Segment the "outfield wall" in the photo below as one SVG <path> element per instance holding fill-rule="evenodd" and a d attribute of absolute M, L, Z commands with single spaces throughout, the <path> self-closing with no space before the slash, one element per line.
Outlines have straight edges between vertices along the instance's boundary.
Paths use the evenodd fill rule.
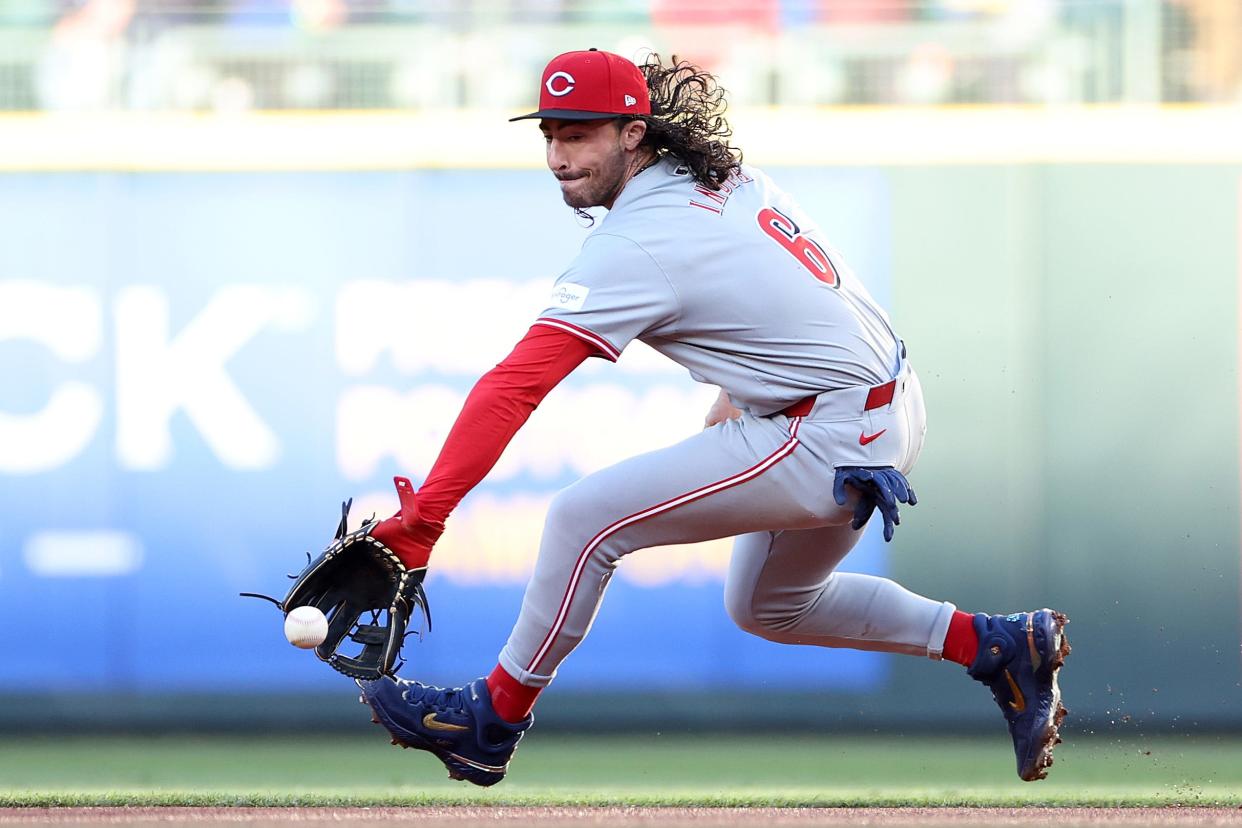
<path fill-rule="evenodd" d="M 1239 666 L 1238 619 L 1238 165 L 1057 165 L 987 168 L 949 167 L 893 170 L 895 318 L 911 339 L 927 392 L 931 432 L 919 476 L 922 514 L 908 546 L 894 553 L 893 575 L 932 594 L 952 594 L 961 605 L 999 610 L 1052 602 L 1070 613 L 1075 653 L 1064 682 L 1070 706 L 1108 720 L 1114 716 L 1237 720 Z M 901 665 L 893 684 L 924 688 L 928 673 Z"/>
<path fill-rule="evenodd" d="M 0 181 L 0 365 L 13 381 L 0 388 L 0 583 L 3 625 L 22 632 L 22 656 L 0 664 L 12 724 L 32 700 L 66 720 L 82 713 L 66 687 L 135 720 L 150 716 L 166 693 L 299 693 L 325 721 L 337 708 L 314 700 L 348 692 L 341 679 L 283 643 L 272 608 L 235 598 L 237 590 L 283 590 L 283 573 L 330 531 L 338 499 L 357 496 L 356 515 L 395 508 L 386 481 L 395 473 L 423 474 L 470 383 L 518 337 L 585 233 L 561 205 L 547 173 L 497 157 L 490 168 L 461 148 L 429 165 L 369 162 L 349 138 L 335 160 L 272 173 L 249 157 L 198 149 L 197 161 L 140 164 L 143 129 L 102 157 L 38 162 L 55 131 L 8 159 Z M 921 499 L 887 549 L 871 531 L 845 568 L 889 574 L 919 592 L 989 612 L 1051 604 L 1070 613 L 1075 651 L 1064 685 L 1073 712 L 1095 721 L 1239 724 L 1238 248 L 1242 158 L 1193 158 L 1198 120 L 1140 130 L 1125 112 L 1107 130 L 1137 138 L 1109 164 L 1087 151 L 962 163 L 970 142 L 1029 133 L 1030 114 L 1010 114 L 951 140 L 944 122 L 927 127 L 928 144 L 899 163 L 876 147 L 854 164 L 803 139 L 781 160 L 762 136 L 752 157 L 798 197 L 891 310 L 928 395 L 930 439 L 913 479 Z M 764 699 L 838 722 L 943 722 L 991 716 L 985 694 L 953 667 L 871 654 L 777 647 L 731 628 L 719 599 L 728 544 L 639 552 L 623 563 L 589 641 L 567 661 L 558 683 L 566 711 L 592 709 L 569 697 L 632 689 L 679 707 L 766 717 Z M 617 366 L 595 365 L 555 393 L 457 517 L 437 553 L 430 584 L 437 629 L 408 652 L 420 676 L 453 684 L 488 669 L 515 613 L 548 497 L 585 472 L 696 430 L 713 393 L 637 348 Z M 876 117 L 818 113 L 789 134 L 865 134 Z M 237 713 L 226 700 L 199 708 L 220 719 Z M 356 119 L 324 124 L 358 137 Z"/>

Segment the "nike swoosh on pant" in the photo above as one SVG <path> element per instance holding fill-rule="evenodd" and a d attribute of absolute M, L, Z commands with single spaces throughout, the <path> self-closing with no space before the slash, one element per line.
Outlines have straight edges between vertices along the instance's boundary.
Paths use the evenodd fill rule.
<path fill-rule="evenodd" d="M 860 432 L 859 444 L 865 446 L 877 439 L 885 433 L 886 433 L 887 429 L 883 429 L 869 436 L 864 433 Z"/>

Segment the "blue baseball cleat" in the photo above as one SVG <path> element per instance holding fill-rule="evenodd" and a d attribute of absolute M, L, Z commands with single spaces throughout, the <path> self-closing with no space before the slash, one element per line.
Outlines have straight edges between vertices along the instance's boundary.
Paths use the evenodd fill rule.
<path fill-rule="evenodd" d="M 974 662 L 967 671 L 971 677 L 987 685 L 1006 718 L 1016 754 L 1018 775 L 1025 781 L 1044 779 L 1053 761 L 1051 751 L 1060 742 L 1059 729 L 1068 712 L 1061 702 L 1057 674 L 1071 648 L 1062 628 L 1069 621 L 1064 614 L 1047 609 L 1031 612 L 989 616 L 982 614 L 974 615 L 973 626 L 979 640 L 979 648 Z"/>
<path fill-rule="evenodd" d="M 422 684 L 414 680 L 385 678 L 357 682 L 362 691 L 359 701 L 372 707 L 372 722 L 384 725 L 392 737 L 392 744 L 431 752 L 444 763 L 452 779 L 468 781 L 480 786 L 491 786 L 502 780 L 519 741 L 533 722 L 533 716 L 518 724 L 507 723 L 494 712 L 485 679 L 479 678 L 462 688 L 446 689 Z"/>

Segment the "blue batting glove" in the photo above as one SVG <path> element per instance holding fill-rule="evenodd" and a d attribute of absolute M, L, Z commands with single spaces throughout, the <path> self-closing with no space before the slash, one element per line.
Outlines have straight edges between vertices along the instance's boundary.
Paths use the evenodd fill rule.
<path fill-rule="evenodd" d="M 834 499 L 838 505 L 845 505 L 847 498 L 845 487 L 848 483 L 860 493 L 851 525 L 854 530 L 861 529 L 868 521 L 876 509 L 880 510 L 884 523 L 883 535 L 886 542 L 891 542 L 895 526 L 900 524 L 897 503 L 905 503 L 912 506 L 918 503 L 915 493 L 902 473 L 892 467 L 869 468 L 847 466 L 837 468 L 834 484 Z"/>

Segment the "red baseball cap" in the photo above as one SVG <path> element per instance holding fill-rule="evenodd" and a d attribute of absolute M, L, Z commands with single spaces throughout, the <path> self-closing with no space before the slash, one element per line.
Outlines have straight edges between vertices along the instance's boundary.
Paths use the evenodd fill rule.
<path fill-rule="evenodd" d="M 570 52 L 552 58 L 543 72 L 538 111 L 509 120 L 550 118 L 568 120 L 589 120 L 612 116 L 651 114 L 650 101 L 645 77 L 634 63 L 618 55 L 593 49 Z"/>

